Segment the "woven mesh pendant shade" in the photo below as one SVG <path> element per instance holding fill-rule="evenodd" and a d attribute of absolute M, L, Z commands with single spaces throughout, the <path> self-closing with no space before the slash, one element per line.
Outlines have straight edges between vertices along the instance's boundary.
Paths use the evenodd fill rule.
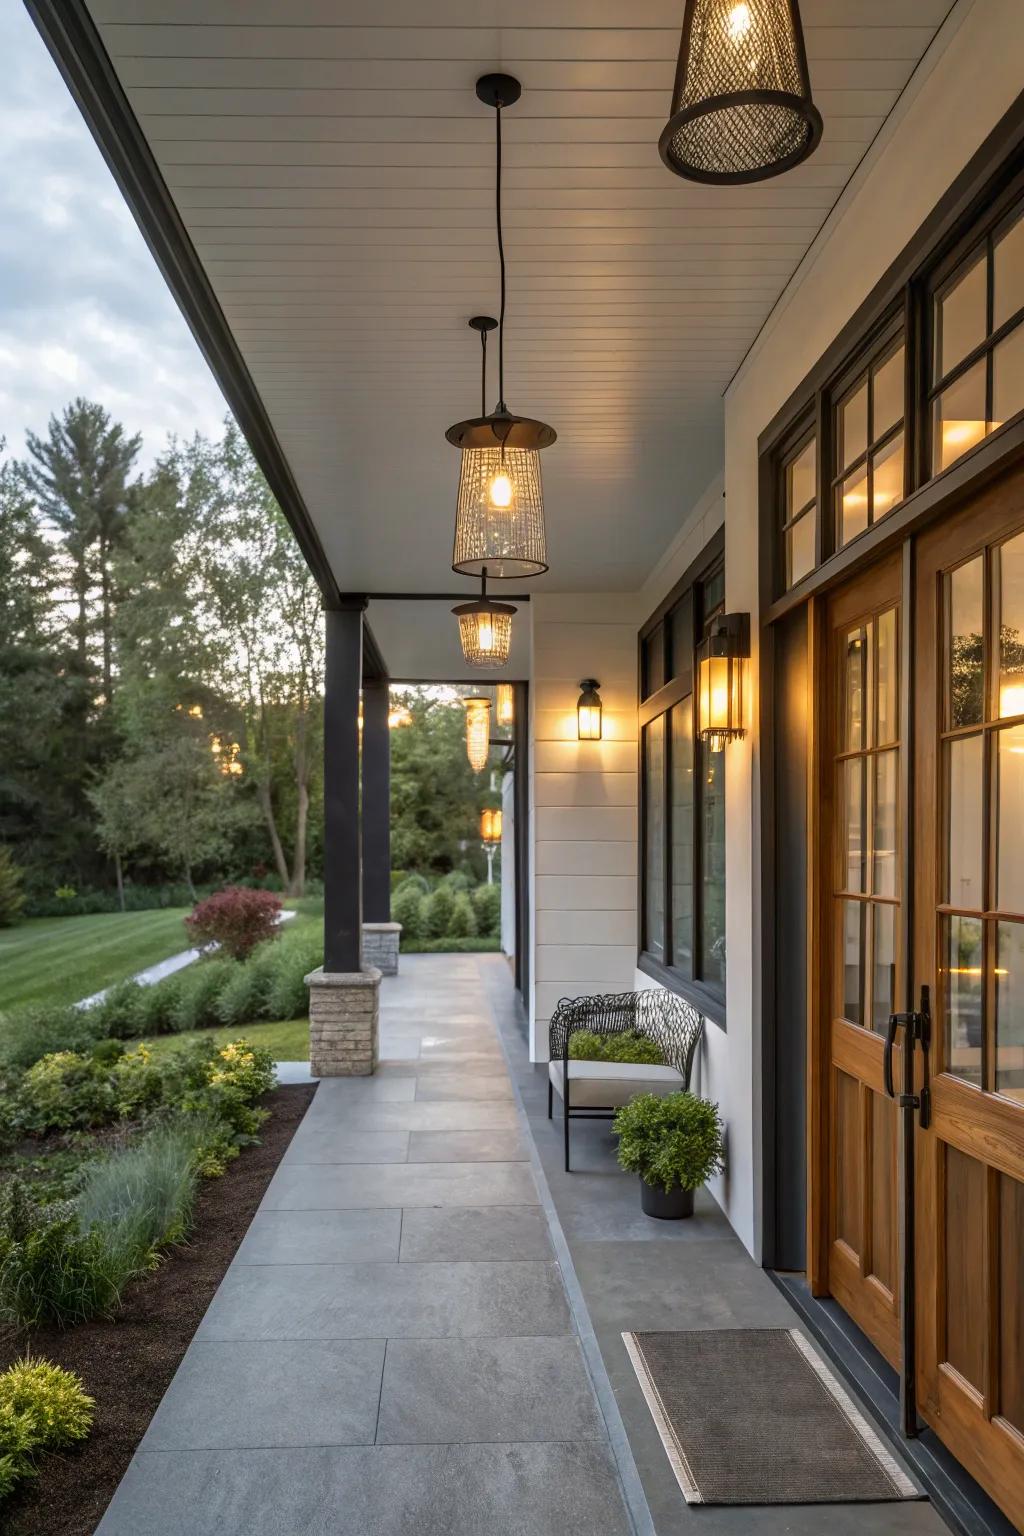
<path fill-rule="evenodd" d="M 484 696 L 472 696 L 465 699 L 466 711 L 466 736 L 467 754 L 469 762 L 475 772 L 481 772 L 486 766 L 489 754 L 490 716 L 490 699 Z"/>
<path fill-rule="evenodd" d="M 807 157 L 820 141 L 823 120 L 813 103 L 797 0 L 687 0 L 670 119 L 659 140 L 662 158 L 671 170 L 688 179 L 719 184 L 754 182 L 782 173 Z"/>
<path fill-rule="evenodd" d="M 499 668 L 508 661 L 511 643 L 511 622 L 514 609 L 505 605 L 493 605 L 484 610 L 479 604 L 466 605 L 466 610 L 458 614 L 461 649 L 465 660 L 472 665 L 483 668 Z"/>
<path fill-rule="evenodd" d="M 486 567 L 488 575 L 503 578 L 540 574 L 548 568 L 539 452 L 529 449 L 496 446 L 488 448 L 466 448 L 462 453 L 452 566 L 455 571 L 469 575 L 480 575 Z"/>

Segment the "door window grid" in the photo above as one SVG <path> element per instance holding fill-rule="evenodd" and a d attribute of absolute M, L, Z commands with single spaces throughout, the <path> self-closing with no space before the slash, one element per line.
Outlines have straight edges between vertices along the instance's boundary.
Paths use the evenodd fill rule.
<path fill-rule="evenodd" d="M 1024 877 L 1020 872 L 1020 833 L 1024 817 L 1024 532 L 978 554 L 945 574 L 943 598 L 943 661 L 941 898 L 938 906 L 943 1070 L 987 1091 L 1024 1102 Z"/>
<path fill-rule="evenodd" d="M 906 359 L 902 333 L 874 357 L 834 406 L 835 475 L 832 481 L 836 548 L 842 547 L 892 511 L 905 495 L 904 402 Z"/>
<path fill-rule="evenodd" d="M 1024 216 L 1016 214 L 989 234 L 963 261 L 932 298 L 933 351 L 932 384 L 928 394 L 932 441 L 932 473 L 937 475 L 1024 407 Z"/>
<path fill-rule="evenodd" d="M 898 785 L 899 781 L 898 636 L 897 609 L 891 608 L 848 629 L 840 660 L 839 713 L 835 767 L 839 829 L 834 898 L 841 958 L 838 1012 L 850 1022 L 883 1034 L 894 1007 L 899 979 Z"/>

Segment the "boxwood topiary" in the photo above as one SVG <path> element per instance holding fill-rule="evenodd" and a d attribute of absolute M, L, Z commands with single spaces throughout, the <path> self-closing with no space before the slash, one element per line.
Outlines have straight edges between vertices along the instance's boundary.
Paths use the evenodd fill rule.
<path fill-rule="evenodd" d="M 723 1128 L 717 1105 L 687 1091 L 661 1096 L 641 1093 L 616 1112 L 614 1130 L 619 1138 L 618 1161 L 625 1170 L 637 1173 L 647 1184 L 670 1193 L 677 1185 L 686 1190 L 696 1190 L 724 1167 Z"/>

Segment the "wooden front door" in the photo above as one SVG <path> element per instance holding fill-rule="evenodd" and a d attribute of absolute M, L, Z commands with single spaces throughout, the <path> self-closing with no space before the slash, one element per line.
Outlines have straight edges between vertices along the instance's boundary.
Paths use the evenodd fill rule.
<path fill-rule="evenodd" d="M 918 541 L 916 574 L 915 671 L 914 973 L 933 993 L 930 1124 L 916 1129 L 917 1392 L 920 1413 L 1016 1524 L 1024 1528 L 1024 475 L 989 490 Z"/>
<path fill-rule="evenodd" d="M 827 1032 L 822 1042 L 826 1070 L 820 1084 L 826 1153 L 825 1234 L 816 1289 L 832 1293 L 894 1366 L 899 1360 L 899 1264 L 897 1230 L 897 1116 L 883 1083 L 884 1040 L 890 1013 L 901 1006 L 900 904 L 903 879 L 898 860 L 901 780 L 900 563 L 898 555 L 860 576 L 828 600 L 825 616 L 819 815 L 827 853 L 822 870 L 821 944 L 825 952 L 820 1005 Z"/>

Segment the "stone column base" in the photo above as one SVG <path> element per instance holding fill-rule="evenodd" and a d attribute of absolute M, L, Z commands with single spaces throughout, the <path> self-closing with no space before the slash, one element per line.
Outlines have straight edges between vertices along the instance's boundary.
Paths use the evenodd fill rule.
<path fill-rule="evenodd" d="M 304 978 L 310 990 L 310 1067 L 312 1075 L 319 1077 L 373 1075 L 378 1061 L 378 1037 L 380 970 L 372 966 L 365 966 L 359 973 L 325 973 L 321 966 Z"/>
<path fill-rule="evenodd" d="M 364 923 L 362 929 L 364 963 L 378 968 L 384 976 L 398 975 L 400 940 L 402 925 L 396 922 Z"/>

